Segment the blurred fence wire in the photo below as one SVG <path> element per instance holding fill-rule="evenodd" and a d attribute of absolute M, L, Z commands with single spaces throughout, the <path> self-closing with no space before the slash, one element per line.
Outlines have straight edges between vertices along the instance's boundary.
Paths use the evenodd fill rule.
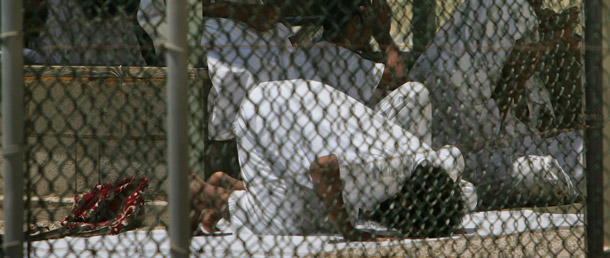
<path fill-rule="evenodd" d="M 603 146 L 606 142 L 604 92 L 607 72 L 601 56 L 606 47 L 601 18 L 609 10 L 603 2 L 522 0 L 493 1 L 489 0 L 430 1 L 414 0 L 182 0 L 23 0 L 2 2 L 2 44 L 3 227 L 4 254 L 11 256 L 190 256 L 450 256 L 554 256 L 565 257 L 602 255 L 605 170 Z"/>

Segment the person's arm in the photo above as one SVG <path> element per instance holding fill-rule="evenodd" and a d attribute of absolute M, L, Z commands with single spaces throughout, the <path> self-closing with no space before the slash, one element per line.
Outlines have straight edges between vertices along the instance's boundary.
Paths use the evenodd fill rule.
<path fill-rule="evenodd" d="M 336 156 L 332 154 L 320 157 L 310 165 L 309 174 L 311 175 L 314 185 L 314 189 L 320 198 L 324 207 L 328 211 L 327 215 L 332 222 L 335 228 L 343 235 L 346 240 L 355 241 L 375 240 L 369 233 L 358 230 L 351 224 L 342 196 L 342 182 L 340 178 L 339 167 L 338 161 Z"/>
<path fill-rule="evenodd" d="M 385 66 L 381 80 L 377 88 L 388 90 L 393 90 L 397 88 L 409 80 L 405 73 L 405 65 L 404 61 L 401 57 L 400 51 L 396 45 L 389 45 L 384 49 L 385 59 Z"/>
<path fill-rule="evenodd" d="M 373 14 L 368 16 L 369 21 L 367 23 L 372 34 L 385 56 L 385 66 L 381 81 L 378 87 L 382 89 L 393 90 L 400 86 L 408 80 L 405 73 L 404 61 L 401 57 L 401 53 L 399 48 L 390 35 L 391 21 L 391 9 L 385 0 L 372 0 L 372 11 L 367 12 Z"/>

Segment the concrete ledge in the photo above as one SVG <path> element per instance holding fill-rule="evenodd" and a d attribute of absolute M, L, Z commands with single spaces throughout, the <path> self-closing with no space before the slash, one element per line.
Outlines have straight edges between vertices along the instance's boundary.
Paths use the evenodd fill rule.
<path fill-rule="evenodd" d="M 26 144 L 27 192 L 32 197 L 55 196 L 60 199 L 73 196 L 77 193 L 87 190 L 96 183 L 112 181 L 125 176 L 144 176 L 149 179 L 148 200 L 162 200 L 166 198 L 167 156 L 166 132 L 167 104 L 166 67 L 123 67 L 53 66 L 26 66 L 24 70 L 25 82 Z M 210 86 L 207 69 L 189 69 L 190 82 L 189 103 L 191 110 L 190 125 L 192 172 L 203 171 L 203 152 L 206 99 Z"/>

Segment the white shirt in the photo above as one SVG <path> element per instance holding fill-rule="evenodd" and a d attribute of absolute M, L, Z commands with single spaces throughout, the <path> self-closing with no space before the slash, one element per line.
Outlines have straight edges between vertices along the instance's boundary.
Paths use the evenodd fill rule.
<path fill-rule="evenodd" d="M 324 223 L 324 214 L 314 190 L 311 178 L 307 172 L 311 163 L 318 157 L 333 154 L 338 157 L 340 165 L 340 175 L 343 182 L 343 197 L 352 220 L 356 220 L 358 208 L 372 209 L 380 202 L 397 193 L 404 182 L 418 164 L 427 163 L 443 167 L 453 180 L 457 180 L 464 166 L 460 153 L 455 149 L 442 156 L 408 132 L 374 112 L 363 104 L 341 92 L 319 82 L 300 80 L 288 80 L 262 83 L 252 90 L 242 104 L 235 126 L 242 177 L 246 186 L 245 198 L 239 200 L 240 206 L 246 211 L 240 221 L 248 221 L 252 232 L 259 234 L 306 234 L 309 229 L 326 231 L 329 227 L 328 222 Z M 476 196 L 470 195 L 467 204 L 476 203 Z"/>

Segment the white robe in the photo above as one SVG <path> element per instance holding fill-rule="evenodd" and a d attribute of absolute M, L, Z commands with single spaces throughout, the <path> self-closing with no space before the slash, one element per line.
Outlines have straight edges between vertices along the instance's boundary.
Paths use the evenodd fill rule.
<path fill-rule="evenodd" d="M 357 220 L 358 209 L 373 210 L 378 203 L 397 193 L 404 181 L 418 164 L 428 164 L 444 168 L 450 177 L 462 186 L 467 209 L 475 209 L 477 198 L 472 185 L 460 179 L 464 163 L 459 150 L 448 147 L 436 152 L 413 135 L 354 99 L 343 93 L 319 82 L 300 80 L 288 80 L 262 83 L 252 90 L 242 104 L 234 127 L 237 138 L 242 177 L 246 186 L 246 192 L 238 191 L 231 196 L 230 207 L 233 223 L 244 225 L 255 234 L 307 234 L 315 232 L 333 232 L 332 226 L 325 220 L 324 211 L 315 193 L 312 180 L 308 173 L 309 166 L 317 157 L 332 154 L 337 155 L 340 165 L 340 176 L 343 182 L 343 197 L 352 221 Z"/>
<path fill-rule="evenodd" d="M 570 200 L 584 192 L 583 156 L 582 131 L 570 132 L 550 137 L 542 137 L 535 124 L 542 112 L 553 113 L 548 91 L 536 76 L 526 82 L 527 100 L 532 124 L 526 124 L 518 120 L 512 112 L 502 121 L 497 105 L 491 96 L 510 51 L 520 38 L 526 42 L 536 39 L 537 16 L 526 0 L 509 0 L 501 2 L 490 0 L 467 0 L 458 8 L 450 19 L 443 25 L 409 72 L 409 78 L 421 82 L 428 88 L 433 109 L 431 125 L 432 146 L 459 145 L 466 159 L 466 176 L 484 192 L 481 196 L 490 201 L 497 199 L 496 193 L 503 194 L 500 189 L 511 189 L 515 195 L 523 194 L 523 198 L 538 198 L 535 193 L 556 193 Z M 524 166 L 523 158 L 529 160 L 530 166 Z M 533 178 L 546 178 L 550 180 L 533 180 Z M 558 175 L 554 176 L 549 175 L 551 170 Z M 560 168 L 553 164 L 557 161 Z"/>
<path fill-rule="evenodd" d="M 234 137 L 231 131 L 231 125 L 235 118 L 237 111 L 247 92 L 260 82 L 293 79 L 304 79 L 320 81 L 332 86 L 365 103 L 369 102 L 373 99 L 375 88 L 379 84 L 384 69 L 384 65 L 367 60 L 344 48 L 325 42 L 320 42 L 304 48 L 293 47 L 289 39 L 292 33 L 287 27 L 279 23 L 269 31 L 263 32 L 253 30 L 243 23 L 229 19 L 219 18 L 205 18 L 202 45 L 205 52 L 210 77 L 213 87 L 208 99 L 209 121 L 209 134 L 210 139 L 223 140 L 230 139 Z"/>

